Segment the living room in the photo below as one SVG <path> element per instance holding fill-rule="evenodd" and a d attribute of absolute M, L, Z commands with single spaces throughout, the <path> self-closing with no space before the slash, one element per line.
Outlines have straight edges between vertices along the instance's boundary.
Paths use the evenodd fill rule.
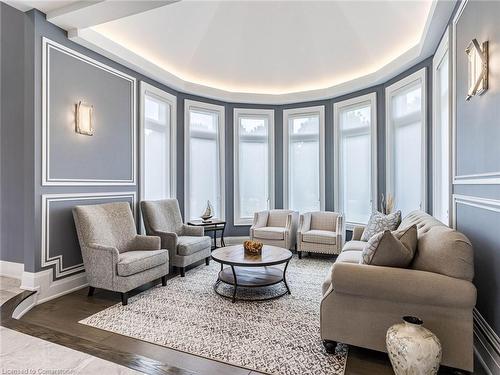
<path fill-rule="evenodd" d="M 500 374 L 499 232 L 500 224 L 500 75 L 498 57 L 500 2 L 491 0 L 347 1 L 9 1 L 0 2 L 1 123 L 0 132 L 0 342 L 3 373 L 292 374 Z"/>

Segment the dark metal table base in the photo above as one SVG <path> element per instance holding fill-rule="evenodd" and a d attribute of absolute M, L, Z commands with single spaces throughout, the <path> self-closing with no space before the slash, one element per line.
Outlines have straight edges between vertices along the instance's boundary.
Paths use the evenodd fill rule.
<path fill-rule="evenodd" d="M 231 266 L 227 268 L 223 268 L 223 264 L 221 264 L 221 270 L 218 275 L 218 278 L 214 286 L 214 291 L 220 296 L 232 300 L 233 304 L 236 300 L 247 301 L 265 301 L 279 298 L 287 294 L 291 294 L 289 287 L 286 280 L 286 272 L 289 262 L 287 261 L 283 270 L 279 268 L 270 266 L 254 267 L 239 267 Z M 270 297 L 252 299 L 248 298 L 236 298 L 238 287 L 253 288 L 268 287 L 283 282 L 286 288 L 286 291 L 280 294 Z M 218 286 L 223 283 L 233 286 L 233 293 L 232 297 L 223 294 L 218 291 Z"/>

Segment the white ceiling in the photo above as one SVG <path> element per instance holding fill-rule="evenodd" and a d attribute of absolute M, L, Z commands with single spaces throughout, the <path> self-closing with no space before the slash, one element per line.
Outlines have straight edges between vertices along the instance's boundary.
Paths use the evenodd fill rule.
<path fill-rule="evenodd" d="M 320 99 L 367 87 L 384 81 L 431 54 L 436 46 L 454 6 L 454 2 L 425 0 L 409 1 L 388 0 L 382 1 L 180 1 L 171 1 L 157 2 L 94 1 L 85 3 L 96 4 L 82 11 L 82 5 L 75 11 L 75 5 L 56 8 L 38 8 L 48 13 L 47 19 L 69 31 L 69 37 L 78 43 L 97 51 L 176 89 L 183 91 L 229 101 L 273 103 Z M 123 10 L 124 4 L 137 3 L 135 9 Z M 147 3 L 155 4 L 138 8 Z"/>

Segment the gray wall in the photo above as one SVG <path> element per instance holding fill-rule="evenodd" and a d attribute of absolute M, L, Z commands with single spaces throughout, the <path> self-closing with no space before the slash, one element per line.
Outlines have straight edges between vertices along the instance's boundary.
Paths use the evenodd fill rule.
<path fill-rule="evenodd" d="M 177 96 L 178 101 L 177 138 L 178 158 L 177 195 L 182 211 L 184 204 L 184 99 L 197 100 L 225 106 L 226 121 L 226 218 L 228 222 L 226 236 L 248 235 L 248 226 L 233 226 L 233 108 L 262 108 L 275 110 L 275 135 L 276 157 L 275 195 L 277 208 L 283 207 L 282 134 L 283 109 L 317 105 L 325 105 L 326 209 L 332 210 L 334 195 L 333 166 L 334 160 L 333 103 L 372 92 L 377 93 L 378 181 L 378 194 L 385 193 L 385 87 L 423 67 L 427 68 L 429 82 L 431 58 L 425 60 L 385 84 L 336 98 L 286 105 L 257 105 L 223 102 L 178 92 L 141 75 L 68 40 L 64 31 L 46 21 L 43 14 L 35 10 L 24 14 L 9 8 L 22 21 L 29 26 L 26 30 L 25 53 L 26 65 L 24 71 L 26 77 L 24 119 L 26 130 L 24 135 L 26 176 L 24 194 L 26 207 L 21 216 L 25 238 L 24 249 L 24 262 L 27 271 L 37 272 L 41 269 L 42 194 L 74 194 L 139 191 L 137 184 L 130 186 L 42 186 L 41 160 L 42 126 L 42 37 L 46 37 L 131 76 L 136 78 L 138 82 L 142 80 Z M 123 125 L 128 120 L 119 116 L 127 113 L 124 92 L 126 88 L 119 79 L 112 79 L 76 60 L 55 54 L 51 62 L 51 92 L 49 129 L 52 129 L 49 158 L 53 168 L 54 177 L 89 177 L 89 172 L 95 169 L 94 177 L 110 179 L 122 176 L 125 170 L 111 155 L 120 155 L 120 159 L 130 160 L 125 146 L 128 134 Z M 96 125 L 96 135 L 92 137 L 76 136 L 67 117 L 72 103 L 79 95 L 96 105 L 96 114 L 105 116 Z M 62 253 L 70 266 L 79 262 L 79 252 L 74 237 L 71 241 L 66 231 L 63 235 L 55 231 L 51 232 L 49 251 L 52 256 Z M 57 213 L 49 212 L 50 220 L 58 222 L 57 214 L 67 218 L 71 203 L 77 204 L 80 198 L 75 198 Z M 108 135 L 100 141 L 97 135 L 105 125 L 121 138 L 120 142 L 111 141 Z M 109 106 L 102 106 L 110 96 L 116 97 L 118 101 Z M 78 139 L 87 142 L 84 148 L 74 142 Z M 79 162 L 88 155 L 88 167 Z M 108 145 L 103 151 L 103 142 Z M 429 104 L 431 99 L 429 83 Z"/>
<path fill-rule="evenodd" d="M 25 158 L 24 125 L 24 112 L 25 94 L 24 79 L 25 45 L 24 41 L 25 33 L 25 15 L 8 6 L 4 3 L 0 3 L 0 53 L 1 85 L 0 100 L 1 104 L 0 119 L 0 225 L 1 229 L 0 238 L 0 259 L 12 262 L 24 262 L 24 206 L 25 176 L 23 167 Z"/>
<path fill-rule="evenodd" d="M 495 172 L 500 175 L 500 77 L 498 73 L 498 50 L 500 43 L 500 2 L 469 1 L 460 17 L 456 26 L 456 137 L 457 175 L 470 175 Z M 475 255 L 475 277 L 474 282 L 478 290 L 477 309 L 496 332 L 500 332 L 500 241 L 498 237 L 498 231 L 500 227 L 500 212 L 486 208 L 482 205 L 477 207 L 461 203 L 457 205 L 456 228 L 465 233 L 473 243 Z M 481 96 L 465 101 L 467 89 L 467 59 L 464 50 L 473 38 L 477 38 L 480 42 L 490 40 L 490 74 L 489 90 Z M 476 199 L 476 197 L 493 199 L 500 205 L 500 183 L 467 185 L 458 183 L 453 186 L 453 193 Z"/>

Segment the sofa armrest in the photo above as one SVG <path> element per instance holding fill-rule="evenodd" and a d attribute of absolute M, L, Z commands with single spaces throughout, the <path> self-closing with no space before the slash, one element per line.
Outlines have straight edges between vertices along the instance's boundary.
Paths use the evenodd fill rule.
<path fill-rule="evenodd" d="M 157 250 L 161 249 L 161 241 L 160 237 L 156 236 L 136 235 L 129 245 L 129 250 Z"/>
<path fill-rule="evenodd" d="M 204 236 L 204 228 L 200 226 L 195 226 L 184 224 L 183 224 L 182 228 L 182 232 L 181 230 L 183 236 L 191 236 L 200 237 Z"/>
<path fill-rule="evenodd" d="M 335 292 L 369 298 L 386 300 L 395 302 L 463 308 L 474 308 L 476 301 L 476 289 L 471 282 L 435 273 L 410 269 L 376 266 L 342 262 L 338 262 L 332 267 L 331 274 L 332 285 Z"/>
<path fill-rule="evenodd" d="M 365 228 L 364 226 L 355 226 L 353 229 L 352 240 L 361 240 L 361 237 L 363 232 Z"/>

